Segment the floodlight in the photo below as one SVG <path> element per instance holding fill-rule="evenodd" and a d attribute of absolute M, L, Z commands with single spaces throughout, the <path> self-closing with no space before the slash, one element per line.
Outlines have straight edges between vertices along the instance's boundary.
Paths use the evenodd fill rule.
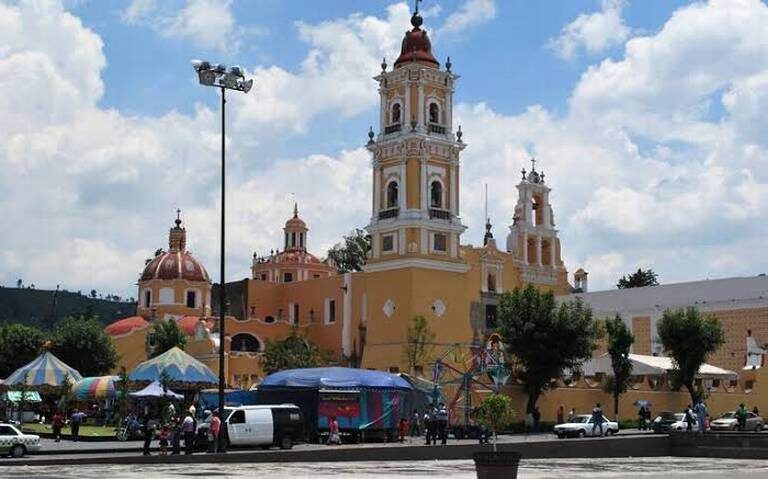
<path fill-rule="evenodd" d="M 242 90 L 244 93 L 248 93 L 251 89 L 253 85 L 253 79 L 248 79 L 250 80 L 244 81 L 242 82 L 241 86 Z"/>
<path fill-rule="evenodd" d="M 240 66 L 235 65 L 235 66 L 230 67 L 229 73 L 235 76 L 242 78 L 244 75 L 242 70 Z"/>
<path fill-rule="evenodd" d="M 222 64 L 218 64 L 214 66 L 213 69 L 216 73 L 222 74 L 226 72 L 226 65 Z"/>
<path fill-rule="evenodd" d="M 216 74 L 214 71 L 207 69 L 198 70 L 199 82 L 204 85 L 209 86 L 214 86 L 216 78 Z"/>

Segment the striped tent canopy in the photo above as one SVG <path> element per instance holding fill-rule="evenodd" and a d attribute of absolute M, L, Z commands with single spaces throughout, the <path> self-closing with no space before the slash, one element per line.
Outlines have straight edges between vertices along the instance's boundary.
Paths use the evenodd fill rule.
<path fill-rule="evenodd" d="M 72 389 L 72 395 L 73 399 L 78 401 L 100 399 L 114 399 L 116 396 L 116 390 L 115 383 L 119 380 L 119 376 L 100 376 L 98 377 L 87 377 L 80 380 L 73 384 Z"/>
<path fill-rule="evenodd" d="M 129 381 L 162 381 L 162 373 L 165 372 L 172 383 L 218 383 L 218 376 L 211 371 L 207 366 L 179 348 L 175 347 L 160 355 L 141 363 L 128 375 Z"/>
<path fill-rule="evenodd" d="M 6 378 L 4 385 L 6 387 L 25 383 L 29 386 L 35 387 L 44 386 L 60 386 L 67 374 L 71 382 L 79 381 L 83 378 L 80 373 L 63 362 L 51 353 L 46 351 L 38 357 L 29 363 L 19 368 Z"/>

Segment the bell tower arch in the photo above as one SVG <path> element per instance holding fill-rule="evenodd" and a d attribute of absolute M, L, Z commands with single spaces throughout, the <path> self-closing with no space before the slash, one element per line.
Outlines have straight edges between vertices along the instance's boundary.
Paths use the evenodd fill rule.
<path fill-rule="evenodd" d="M 449 58 L 443 70 L 433 54 L 430 39 L 422 26 L 423 20 L 416 10 L 411 19 L 412 29 L 405 33 L 400 53 L 391 70 L 383 60 L 381 73 L 374 78 L 379 84 L 380 103 L 379 134 L 369 131 L 368 149 L 372 154 L 373 194 L 371 219 L 367 229 L 372 239 L 372 249 L 366 270 L 373 271 L 412 266 L 462 271 L 466 269 L 459 256 L 460 236 L 466 228 L 461 222 L 459 204 L 460 153 L 465 147 L 460 128 L 454 132 L 452 117 L 454 85 L 459 77 L 452 72 Z"/>

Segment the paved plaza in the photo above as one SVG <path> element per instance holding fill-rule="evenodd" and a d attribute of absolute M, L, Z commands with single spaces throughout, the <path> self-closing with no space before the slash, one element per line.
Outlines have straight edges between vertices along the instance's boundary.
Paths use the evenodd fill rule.
<path fill-rule="evenodd" d="M 160 477 L 167 479 L 198 477 L 235 479 L 258 477 L 267 477 L 277 479 L 295 479 L 310 478 L 314 479 L 391 478 L 415 478 L 438 477 L 454 479 L 474 479 L 476 475 L 472 460 L 453 461 L 313 463 L 220 464 L 208 464 L 105 466 L 11 466 L 0 469 L 2 477 L 12 479 L 20 478 L 29 479 L 102 479 L 107 476 L 111 479 L 150 479 Z M 658 458 L 525 460 L 520 465 L 519 479 L 565 479 L 585 477 L 607 479 L 682 479 L 686 478 L 713 479 L 726 476 L 730 479 L 755 479 L 768 477 L 768 461 L 662 457 Z"/>

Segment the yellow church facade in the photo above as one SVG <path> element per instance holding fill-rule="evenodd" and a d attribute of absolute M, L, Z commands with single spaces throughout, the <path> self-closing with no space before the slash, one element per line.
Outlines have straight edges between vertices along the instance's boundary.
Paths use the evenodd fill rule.
<path fill-rule="evenodd" d="M 399 56 L 391 67 L 384 62 L 376 78 L 380 100 L 378 133 L 369 131 L 372 183 L 370 220 L 366 228 L 372 242 L 367 263 L 361 272 L 337 273 L 333 264 L 310 253 L 310 228 L 296 206 L 284 226 L 283 250 L 254 256 L 249 277 L 242 294 L 242 310 L 227 317 L 225 350 L 227 384 L 248 389 L 264 376 L 260 360 L 266 341 L 287 337 L 293 328 L 332 354 L 335 364 L 431 377 L 431 363 L 453 344 L 484 344 L 490 331 L 495 327 L 500 293 L 530 284 L 568 299 L 573 290 L 587 292 L 587 273 L 580 269 L 573 274 L 573 286 L 569 283 L 550 199 L 551 187 L 534 161 L 509 183 L 516 183 L 517 204 L 509 214 L 509 229 L 503 240 L 494 238 L 488 218 L 483 246 L 462 245 L 462 235 L 466 228 L 461 215 L 461 153 L 468 145 L 453 120 L 453 96 L 459 77 L 451 69 L 450 58 L 442 66 L 435 58 L 420 16 L 414 13 Z M 179 219 L 169 233 L 169 250 L 148 261 L 139 281 L 138 316 L 118 321 L 106 327 L 118 349 L 122 366 L 131 369 L 151 351 L 151 324 L 157 321 L 175 320 L 189 338 L 188 352 L 218 371 L 218 321 L 211 311 L 211 281 L 205 269 L 186 249 L 186 232 Z M 584 378 L 565 384 L 541 398 L 543 417 L 550 418 L 559 404 L 584 410 L 596 401 L 609 400 L 595 382 Z M 423 316 L 434 335 L 432 357 L 413 372 L 402 355 L 410 322 L 415 316 Z M 678 409 L 687 396 L 639 383 L 629 391 L 629 398 L 650 396 L 658 404 Z M 715 395 L 724 405 L 749 394 L 742 388 L 724 388 Z M 506 389 L 522 405 L 524 397 L 514 380 Z M 753 389 L 762 371 L 748 371 Z M 633 407 L 625 401 L 623 415 L 630 415 Z M 755 319 L 768 325 L 768 317 Z"/>

